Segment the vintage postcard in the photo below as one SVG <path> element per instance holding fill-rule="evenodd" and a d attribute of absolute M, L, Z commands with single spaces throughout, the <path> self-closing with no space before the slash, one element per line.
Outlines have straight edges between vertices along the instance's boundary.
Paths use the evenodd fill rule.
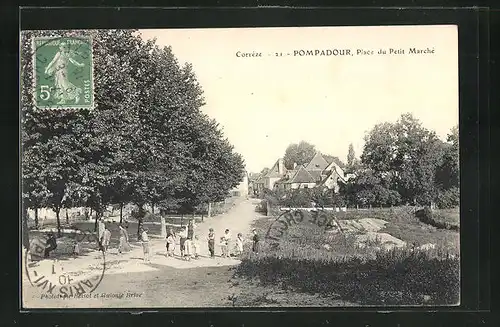
<path fill-rule="evenodd" d="M 189 29 L 22 31 L 21 36 L 22 193 L 21 286 L 23 309 L 50 308 L 354 307 L 371 306 L 459 306 L 460 288 L 458 31 L 454 25 L 398 26 Z"/>

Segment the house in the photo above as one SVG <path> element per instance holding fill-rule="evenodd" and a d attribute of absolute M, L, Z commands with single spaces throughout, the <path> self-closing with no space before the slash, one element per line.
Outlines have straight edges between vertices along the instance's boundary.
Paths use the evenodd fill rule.
<path fill-rule="evenodd" d="M 320 186 L 323 186 L 331 190 L 332 188 L 335 192 L 339 192 L 340 187 L 340 183 L 346 183 L 348 179 L 347 179 L 343 170 L 338 164 L 333 161 L 330 162 L 324 158 L 320 152 L 317 152 L 308 164 L 297 167 L 293 170 L 287 171 L 279 181 L 275 182 L 276 188 L 285 189 L 312 188 Z"/>
<path fill-rule="evenodd" d="M 268 172 L 264 175 L 260 181 L 263 185 L 263 188 L 268 189 L 273 189 L 276 182 L 283 178 L 287 171 L 284 164 L 284 160 L 281 158 L 279 158 Z"/>

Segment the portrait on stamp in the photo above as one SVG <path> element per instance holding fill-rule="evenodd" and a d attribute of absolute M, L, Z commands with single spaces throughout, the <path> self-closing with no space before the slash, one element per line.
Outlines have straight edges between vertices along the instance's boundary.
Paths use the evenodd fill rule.
<path fill-rule="evenodd" d="M 22 262 L 21 287 L 23 308 L 142 308 L 440 306 L 460 305 L 460 210 L 458 37 L 457 25 L 421 26 L 370 26 L 114 30 L 22 31 L 21 36 L 21 102 Z"/>

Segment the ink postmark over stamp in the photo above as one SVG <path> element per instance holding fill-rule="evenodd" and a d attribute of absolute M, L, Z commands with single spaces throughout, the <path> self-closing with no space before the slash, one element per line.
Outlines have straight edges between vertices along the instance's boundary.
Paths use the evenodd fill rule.
<path fill-rule="evenodd" d="M 91 293 L 96 290 L 103 280 L 106 268 L 105 253 L 101 252 L 89 251 L 95 249 L 97 244 L 97 237 L 91 231 L 82 231 L 77 229 L 69 233 L 64 233 L 62 237 L 56 238 L 57 232 L 49 231 L 32 237 L 30 244 L 30 249 L 24 252 L 24 270 L 28 283 L 34 288 L 36 296 L 42 299 L 69 298 L 91 298 Z"/>
<path fill-rule="evenodd" d="M 33 49 L 34 87 L 33 91 L 34 107 L 38 109 L 47 110 L 61 110 L 84 109 L 90 110 L 95 107 L 94 96 L 92 41 L 91 37 L 74 36 L 76 37 L 35 37 L 33 40 Z"/>

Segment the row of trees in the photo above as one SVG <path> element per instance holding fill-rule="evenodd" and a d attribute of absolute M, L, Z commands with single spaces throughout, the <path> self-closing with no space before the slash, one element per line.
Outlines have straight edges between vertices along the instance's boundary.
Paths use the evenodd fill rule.
<path fill-rule="evenodd" d="M 22 129 L 22 162 L 23 230 L 27 231 L 27 208 L 51 207 L 54 211 L 60 231 L 60 209 L 81 206 L 91 207 L 96 213 L 96 219 L 101 216 L 106 206 L 112 204 L 124 205 L 130 203 L 137 205 L 137 218 L 141 221 L 146 204 L 169 210 L 176 209 L 187 214 L 206 202 L 223 200 L 231 189 L 242 180 L 244 165 L 242 157 L 235 152 L 216 122 L 199 111 L 204 104 L 203 93 L 190 64 L 180 65 L 169 47 L 161 48 L 152 41 L 145 41 L 133 30 L 96 30 L 81 32 L 93 37 L 94 91 L 97 108 L 92 111 L 35 110 L 32 106 L 33 71 L 32 40 L 34 36 L 68 36 L 66 31 L 23 32 L 21 41 Z"/>

